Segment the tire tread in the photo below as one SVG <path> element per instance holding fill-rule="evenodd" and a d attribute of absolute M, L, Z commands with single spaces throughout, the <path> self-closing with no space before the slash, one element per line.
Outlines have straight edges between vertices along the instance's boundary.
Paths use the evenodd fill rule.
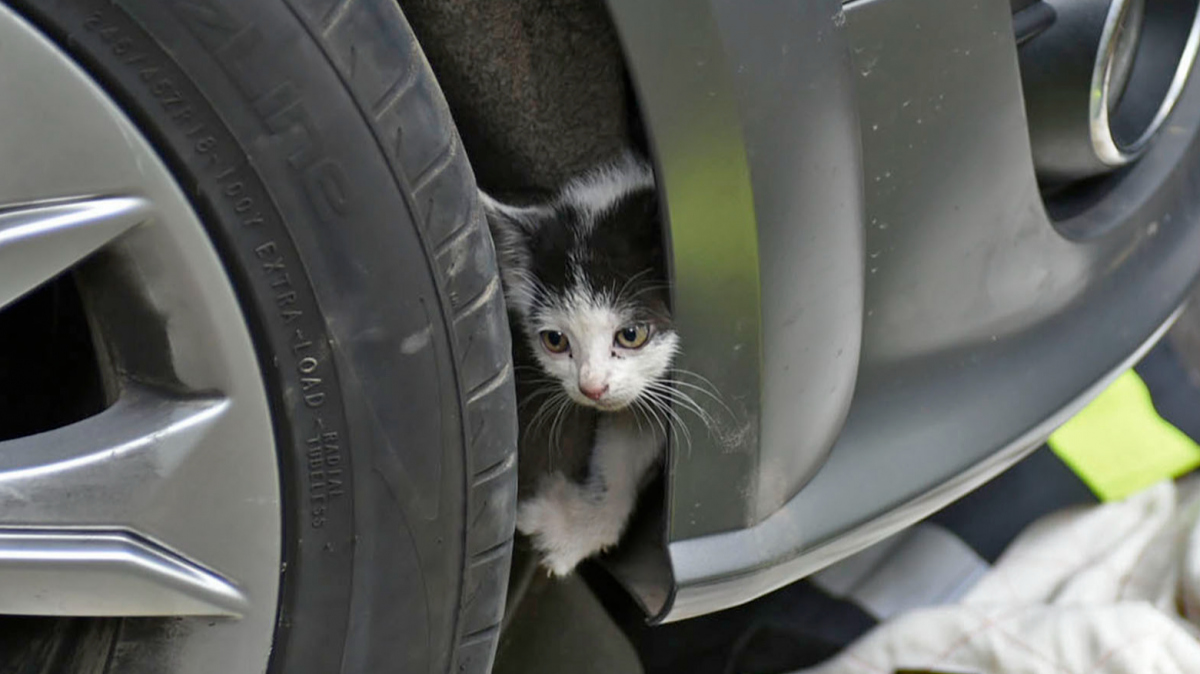
<path fill-rule="evenodd" d="M 502 294 L 494 291 L 499 282 L 493 245 L 478 199 L 472 172 L 444 98 L 402 12 L 394 0 L 342 0 L 331 5 L 322 16 L 320 30 L 308 23 L 309 31 L 341 73 L 405 191 L 414 198 L 412 209 L 426 242 L 427 252 L 450 302 L 459 385 L 468 429 L 487 429 L 466 434 L 467 513 L 456 652 L 451 667 L 457 674 L 487 674 L 493 658 L 502 614 L 515 525 L 516 465 L 515 396 L 511 365 L 511 346 Z M 397 53 L 397 33 L 409 42 L 399 47 L 409 56 L 395 64 L 372 61 L 372 55 Z M 470 244 L 469 255 L 451 253 Z M 514 418 L 510 424 L 500 416 L 506 414 Z M 468 256 L 470 264 L 455 263 Z"/>

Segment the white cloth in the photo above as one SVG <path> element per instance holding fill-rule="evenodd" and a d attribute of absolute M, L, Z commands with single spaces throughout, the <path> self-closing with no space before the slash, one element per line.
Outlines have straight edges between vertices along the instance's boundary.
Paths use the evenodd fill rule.
<path fill-rule="evenodd" d="M 1026 529 L 983 577 L 958 603 L 915 610 L 886 621 L 832 660 L 803 674 L 887 674 L 906 669 L 929 670 L 951 674 L 1199 674 L 1200 670 L 1200 536 L 1197 525 L 1200 483 L 1191 478 L 1179 483 L 1163 482 L 1122 502 L 1071 509 L 1043 518 Z"/>

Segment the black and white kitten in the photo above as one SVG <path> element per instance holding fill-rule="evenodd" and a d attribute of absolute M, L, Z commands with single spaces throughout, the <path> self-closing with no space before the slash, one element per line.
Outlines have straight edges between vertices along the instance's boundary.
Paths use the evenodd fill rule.
<path fill-rule="evenodd" d="M 499 258 L 506 301 L 542 372 L 538 374 L 555 388 L 552 397 L 600 411 L 586 479 L 579 483 L 558 472 L 543 477 L 532 496 L 519 503 L 517 525 L 542 555 L 543 564 L 556 575 L 568 575 L 580 561 L 616 543 L 632 513 L 641 483 L 662 454 L 669 423 L 671 392 L 667 377 L 680 340 L 672 326 L 656 193 L 651 167 L 630 155 L 569 182 L 550 203 L 520 207 L 505 205 L 483 195 Z"/>

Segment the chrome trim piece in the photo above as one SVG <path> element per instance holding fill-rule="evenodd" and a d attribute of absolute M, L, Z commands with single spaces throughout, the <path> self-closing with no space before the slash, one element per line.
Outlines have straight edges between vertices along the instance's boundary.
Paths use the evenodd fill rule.
<path fill-rule="evenodd" d="M 1126 19 L 1139 10 L 1139 6 L 1150 0 L 1113 0 L 1106 16 L 1091 79 L 1091 94 L 1089 102 L 1089 127 L 1092 145 L 1097 157 L 1108 166 L 1118 167 L 1133 161 L 1145 151 L 1179 100 L 1200 50 L 1200 8 L 1196 11 L 1186 44 L 1168 90 L 1155 115 L 1136 140 L 1128 145 L 1120 145 L 1114 137 L 1109 117 L 1113 103 L 1111 99 L 1114 69 L 1121 56 L 1120 50 Z M 1134 40 L 1131 49 L 1136 51 L 1138 41 Z"/>

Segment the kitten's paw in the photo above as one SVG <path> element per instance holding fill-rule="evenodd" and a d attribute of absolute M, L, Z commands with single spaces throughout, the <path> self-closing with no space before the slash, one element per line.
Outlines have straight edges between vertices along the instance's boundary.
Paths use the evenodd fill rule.
<path fill-rule="evenodd" d="M 518 505 L 517 528 L 531 538 L 533 545 L 542 556 L 542 564 L 558 577 L 569 575 L 580 562 L 616 542 L 615 537 L 597 534 L 595 523 L 597 504 L 584 488 L 572 482 L 559 473 L 546 479 L 534 498 Z"/>

